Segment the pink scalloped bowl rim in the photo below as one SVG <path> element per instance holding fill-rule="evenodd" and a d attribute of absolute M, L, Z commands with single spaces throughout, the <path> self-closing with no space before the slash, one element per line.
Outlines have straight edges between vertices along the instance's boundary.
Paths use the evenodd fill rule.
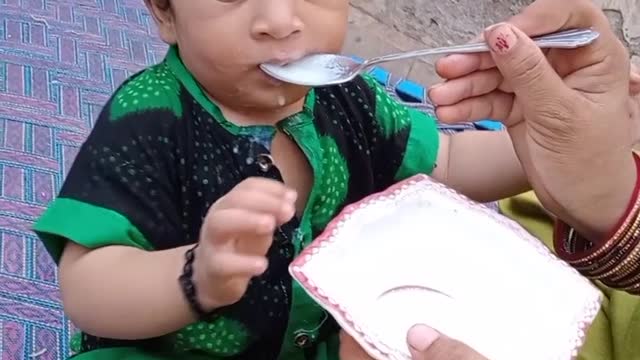
<path fill-rule="evenodd" d="M 385 358 L 390 355 L 374 343 L 367 334 L 363 332 L 357 324 L 352 320 L 352 316 L 341 305 L 329 297 L 324 290 L 314 284 L 305 272 L 305 264 L 312 260 L 322 247 L 330 243 L 334 232 L 345 219 L 374 200 L 383 197 L 387 197 L 391 194 L 404 188 L 424 182 L 433 183 L 445 187 L 425 174 L 418 174 L 397 183 L 380 192 L 367 196 L 359 201 L 346 206 L 337 216 L 330 221 L 323 232 L 312 241 L 292 262 L 289 267 L 289 271 L 292 277 L 301 284 L 306 291 L 330 313 L 334 316 L 339 325 L 348 333 L 366 344 L 361 344 L 366 352 L 377 358 Z M 477 205 L 473 209 L 498 221 L 517 233 L 521 237 L 533 244 L 538 251 L 548 253 L 549 249 L 541 242 L 514 221 L 501 215 L 481 204 L 476 203 L 460 194 L 448 189 L 454 195 L 466 201 L 470 201 Z M 576 328 L 582 329 L 582 335 L 578 335 L 575 339 L 567 339 L 568 342 L 572 341 L 576 345 L 572 359 L 577 358 L 577 353 L 584 343 L 587 331 L 599 311 L 595 311 L 592 315 L 585 315 L 590 313 L 587 305 L 582 313 L 586 316 L 576 320 Z M 558 259 L 562 263 L 575 274 L 581 276 L 575 269 Z"/>

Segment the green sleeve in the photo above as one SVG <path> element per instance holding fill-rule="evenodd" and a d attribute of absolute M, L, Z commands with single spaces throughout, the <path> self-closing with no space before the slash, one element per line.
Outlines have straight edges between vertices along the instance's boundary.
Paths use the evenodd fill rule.
<path fill-rule="evenodd" d="M 436 119 L 428 114 L 404 105 L 390 95 L 376 80 L 369 76 L 363 76 L 364 79 L 375 95 L 375 111 L 374 116 L 385 142 L 384 153 L 386 157 L 399 156 L 398 164 L 395 170 L 394 181 L 399 181 L 420 173 L 430 174 L 436 166 L 439 144 L 439 134 Z M 377 160 L 390 162 L 390 159 L 381 159 Z"/>
<path fill-rule="evenodd" d="M 151 250 L 152 246 L 137 228 L 123 215 L 113 210 L 70 197 L 58 197 L 49 206 L 34 225 L 34 230 L 53 259 L 57 264 L 68 239 L 87 248 L 97 248 L 112 245 L 122 245 Z"/>
<path fill-rule="evenodd" d="M 158 69 L 152 68 L 131 79 L 116 92 L 99 116 L 93 129 L 81 147 L 63 184 L 59 196 L 51 203 L 34 225 L 34 230 L 54 260 L 58 262 L 67 241 L 72 241 L 90 249 L 113 245 L 123 245 L 149 250 L 168 247 L 165 239 L 180 239 L 182 232 L 177 187 L 170 157 L 175 151 L 175 127 L 181 108 L 174 105 L 179 96 L 174 82 Z M 158 88 L 145 86 L 161 80 L 173 86 L 166 86 L 164 93 L 156 94 Z M 157 99 L 171 97 L 174 101 L 161 101 Z M 148 94 L 144 92 L 148 87 L 152 93 Z"/>

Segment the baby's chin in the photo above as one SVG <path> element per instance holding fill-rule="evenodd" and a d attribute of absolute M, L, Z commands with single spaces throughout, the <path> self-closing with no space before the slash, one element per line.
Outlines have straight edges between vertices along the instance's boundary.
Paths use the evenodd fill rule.
<path fill-rule="evenodd" d="M 308 92 L 308 88 L 301 88 L 297 92 L 261 92 L 245 93 L 245 96 L 239 97 L 229 97 L 217 100 L 218 105 L 224 110 L 223 113 L 233 114 L 244 122 L 268 124 L 274 124 L 279 121 L 297 113 L 303 110 L 305 99 Z"/>
<path fill-rule="evenodd" d="M 299 105 L 301 111 L 304 100 L 309 92 L 309 88 L 295 85 L 289 85 L 278 88 L 272 89 L 272 91 L 257 92 L 252 94 L 250 97 L 253 102 L 254 107 L 259 107 L 268 110 L 278 111 L 279 110 L 292 107 Z"/>

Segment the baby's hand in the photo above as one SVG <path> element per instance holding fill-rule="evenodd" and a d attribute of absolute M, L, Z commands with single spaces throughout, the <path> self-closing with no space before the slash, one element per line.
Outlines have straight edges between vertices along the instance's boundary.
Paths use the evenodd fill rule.
<path fill-rule="evenodd" d="M 212 309 L 232 304 L 240 300 L 247 288 L 249 280 L 253 277 L 262 274 L 268 266 L 266 255 L 271 245 L 275 229 L 292 218 L 295 212 L 296 192 L 278 181 L 262 178 L 249 178 L 237 185 L 227 194 L 211 206 L 204 220 L 200 234 L 199 245 L 196 251 L 194 263 L 194 280 L 198 290 L 198 298 L 205 309 Z"/>

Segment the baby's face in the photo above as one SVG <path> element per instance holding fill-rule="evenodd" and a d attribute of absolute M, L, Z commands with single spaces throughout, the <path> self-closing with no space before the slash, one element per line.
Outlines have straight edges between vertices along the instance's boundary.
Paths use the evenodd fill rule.
<path fill-rule="evenodd" d="M 265 62 L 289 62 L 310 53 L 323 52 L 340 52 L 347 28 L 349 0 L 172 0 L 171 10 L 161 10 L 149 0 L 164 41 L 178 45 L 183 62 L 199 82 L 214 99 L 228 107 L 267 110 L 298 101 L 306 94 L 307 88 L 282 83 L 269 77 L 260 70 L 258 65 Z"/>

